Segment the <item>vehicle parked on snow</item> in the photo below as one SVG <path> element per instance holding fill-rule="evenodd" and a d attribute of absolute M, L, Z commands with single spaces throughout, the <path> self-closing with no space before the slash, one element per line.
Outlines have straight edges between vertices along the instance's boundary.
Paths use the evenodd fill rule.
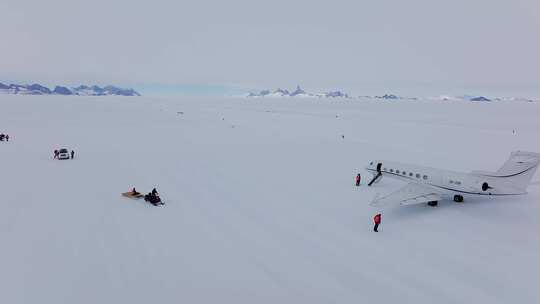
<path fill-rule="evenodd" d="M 68 149 L 63 148 L 59 150 L 58 159 L 62 160 L 66 159 L 70 159 L 70 154 L 68 150 Z"/>

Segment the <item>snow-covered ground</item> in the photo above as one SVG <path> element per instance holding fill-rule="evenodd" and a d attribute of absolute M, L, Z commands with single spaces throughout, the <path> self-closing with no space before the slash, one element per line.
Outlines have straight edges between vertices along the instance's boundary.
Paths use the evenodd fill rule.
<path fill-rule="evenodd" d="M 493 103 L 300 99 L 172 99 L 1 95 L 0 100 L 0 131 L 10 135 L 10 142 L 0 142 L 0 287 L 2 303 L 449 303 L 539 303 L 538 277 L 540 272 L 540 186 L 532 185 L 527 196 L 469 201 L 463 204 L 444 202 L 435 208 L 422 205 L 385 210 L 379 234 L 372 232 L 372 216 L 378 211 L 367 205 L 376 193 L 393 191 L 402 183 L 386 178 L 371 188 L 366 187 L 365 165 L 372 159 L 385 159 L 456 170 L 496 170 L 513 150 L 540 151 L 540 103 Z M 166 204 L 163 208 L 119 196 L 133 186 L 146 193 L 156 186 Z M 52 150 L 63 147 L 76 150 L 75 160 L 53 161 Z M 359 171 L 363 176 L 362 187 L 354 187 L 354 177 Z"/>

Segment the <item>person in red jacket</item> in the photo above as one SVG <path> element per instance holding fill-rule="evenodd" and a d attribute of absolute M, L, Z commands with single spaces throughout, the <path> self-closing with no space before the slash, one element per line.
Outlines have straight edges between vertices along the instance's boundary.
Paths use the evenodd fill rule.
<path fill-rule="evenodd" d="M 378 227 L 381 222 L 381 215 L 380 213 L 374 216 L 374 232 L 378 232 Z"/>
<path fill-rule="evenodd" d="M 356 179 L 356 186 L 359 186 L 360 184 L 361 179 L 361 175 L 359 174 L 357 174 Z"/>

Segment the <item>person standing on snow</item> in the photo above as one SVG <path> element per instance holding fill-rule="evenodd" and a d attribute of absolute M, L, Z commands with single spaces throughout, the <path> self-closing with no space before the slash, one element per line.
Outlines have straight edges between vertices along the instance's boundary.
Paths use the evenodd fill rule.
<path fill-rule="evenodd" d="M 5 136 L 6 141 L 9 141 L 9 136 L 7 133 Z"/>
<path fill-rule="evenodd" d="M 157 192 L 156 188 L 153 188 L 152 192 L 150 193 L 154 196 L 158 196 L 158 192 Z"/>
<path fill-rule="evenodd" d="M 54 155 L 53 159 L 57 159 L 59 155 L 59 151 L 58 150 L 54 150 Z"/>
<path fill-rule="evenodd" d="M 74 159 L 74 155 L 75 153 L 73 149 L 71 152 L 71 159 Z"/>
<path fill-rule="evenodd" d="M 374 232 L 378 232 L 378 227 L 381 222 L 381 215 L 379 212 L 378 214 L 374 216 Z"/>
<path fill-rule="evenodd" d="M 360 186 L 361 176 L 360 174 L 357 174 L 356 179 L 356 185 L 357 187 Z"/>

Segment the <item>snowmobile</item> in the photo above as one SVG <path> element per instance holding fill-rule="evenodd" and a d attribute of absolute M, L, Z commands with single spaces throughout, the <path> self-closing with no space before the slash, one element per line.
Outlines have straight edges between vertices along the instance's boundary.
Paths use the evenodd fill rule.
<path fill-rule="evenodd" d="M 144 196 L 144 200 L 154 205 L 154 206 L 163 205 L 165 204 L 161 201 L 161 200 L 159 196 L 155 195 L 151 194 L 153 193 L 149 193 Z"/>

